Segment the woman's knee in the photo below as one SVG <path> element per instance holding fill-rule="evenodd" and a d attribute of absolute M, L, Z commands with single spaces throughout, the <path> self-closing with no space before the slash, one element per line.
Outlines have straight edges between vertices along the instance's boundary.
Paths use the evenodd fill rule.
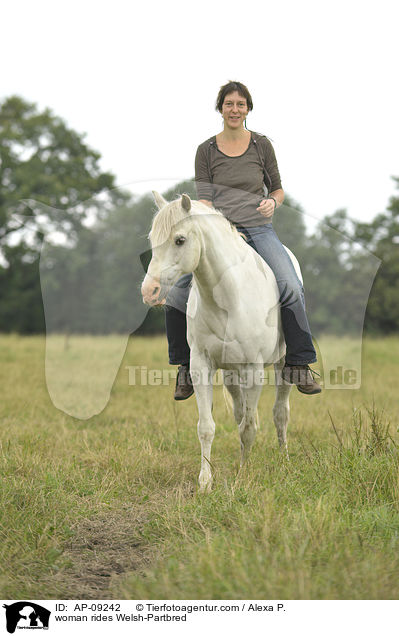
<path fill-rule="evenodd" d="M 302 283 L 298 280 L 282 280 L 278 281 L 277 280 L 280 294 L 280 303 L 284 306 L 288 306 L 298 301 L 304 304 L 304 291 Z"/>
<path fill-rule="evenodd" d="M 175 285 L 171 288 L 167 296 L 166 301 L 166 306 L 173 307 L 184 313 L 186 312 L 188 298 L 191 288 L 191 284 L 192 276 L 191 274 L 185 275 L 179 279 Z"/>

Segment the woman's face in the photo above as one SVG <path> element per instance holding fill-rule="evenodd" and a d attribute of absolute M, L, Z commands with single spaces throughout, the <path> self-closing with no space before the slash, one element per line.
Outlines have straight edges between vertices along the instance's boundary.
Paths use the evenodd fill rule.
<path fill-rule="evenodd" d="M 243 125 L 247 115 L 248 115 L 248 111 L 247 100 L 236 91 L 235 91 L 226 95 L 222 107 L 222 116 L 225 123 L 229 128 L 235 129 L 239 128 Z"/>

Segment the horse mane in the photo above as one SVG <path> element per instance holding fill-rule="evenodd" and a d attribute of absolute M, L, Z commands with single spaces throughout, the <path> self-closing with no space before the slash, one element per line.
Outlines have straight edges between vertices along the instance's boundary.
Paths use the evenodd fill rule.
<path fill-rule="evenodd" d="M 153 219 L 152 227 L 149 234 L 149 238 L 152 245 L 160 245 L 169 239 L 171 233 L 177 224 L 191 217 L 199 216 L 214 215 L 223 220 L 226 224 L 226 229 L 230 229 L 231 232 L 239 237 L 241 236 L 237 230 L 220 211 L 196 200 L 191 200 L 191 208 L 189 214 L 182 208 L 181 197 L 179 197 L 166 205 L 157 212 Z"/>

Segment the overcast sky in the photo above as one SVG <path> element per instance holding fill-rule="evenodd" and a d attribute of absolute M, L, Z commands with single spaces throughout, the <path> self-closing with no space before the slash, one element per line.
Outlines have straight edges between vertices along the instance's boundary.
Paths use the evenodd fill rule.
<path fill-rule="evenodd" d="M 87 132 L 86 142 L 102 154 L 101 168 L 114 172 L 119 186 L 131 184 L 133 190 L 166 189 L 170 184 L 194 175 L 194 154 L 199 143 L 221 130 L 221 116 L 213 109 L 219 86 L 231 79 L 246 83 L 253 97 L 254 109 L 247 121 L 248 128 L 268 135 L 273 141 L 285 190 L 299 202 L 310 216 L 319 219 L 344 206 L 352 217 L 368 221 L 385 208 L 396 187 L 390 176 L 399 176 L 398 75 L 398 2 L 317 1 L 223 2 L 125 2 L 120 0 L 88 2 L 39 0 L 8 3 L 2 10 L 0 100 L 14 93 L 52 110 L 80 133 Z"/>

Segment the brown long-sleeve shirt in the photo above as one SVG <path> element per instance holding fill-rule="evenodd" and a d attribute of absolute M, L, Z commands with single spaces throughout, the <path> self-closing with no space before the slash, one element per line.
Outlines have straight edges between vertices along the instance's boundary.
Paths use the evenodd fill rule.
<path fill-rule="evenodd" d="M 251 138 L 248 148 L 242 155 L 232 157 L 225 154 L 218 149 L 215 135 L 198 146 L 195 161 L 195 180 L 198 199 L 208 200 L 232 222 L 236 224 L 250 226 L 262 225 L 271 221 L 255 210 L 265 195 L 264 184 L 269 193 L 281 188 L 281 181 L 273 146 L 267 137 L 251 131 Z"/>

